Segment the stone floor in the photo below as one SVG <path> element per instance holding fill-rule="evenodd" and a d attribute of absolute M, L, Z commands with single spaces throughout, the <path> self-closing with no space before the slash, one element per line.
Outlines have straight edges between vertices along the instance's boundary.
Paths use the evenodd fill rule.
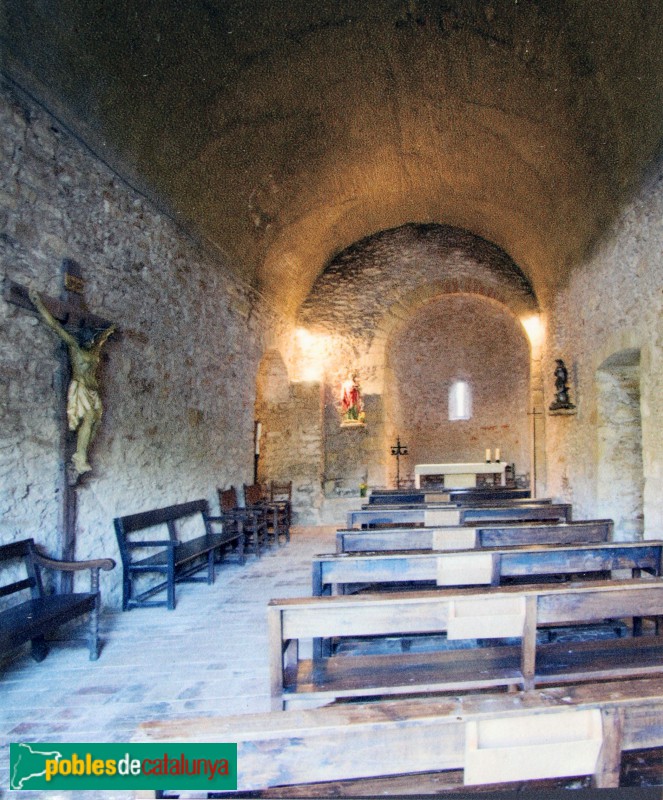
<path fill-rule="evenodd" d="M 269 710 L 266 607 L 269 599 L 311 595 L 311 557 L 317 553 L 334 551 L 334 527 L 294 528 L 289 545 L 269 549 L 259 560 L 250 555 L 245 566 L 227 562 L 218 570 L 215 585 L 193 583 L 177 585 L 177 609 L 147 608 L 102 615 L 101 626 L 103 649 L 98 662 L 90 662 L 84 643 L 55 643 L 45 661 L 37 665 L 27 652 L 0 668 L 0 789 L 8 786 L 9 741 L 68 742 L 130 741 L 138 723 L 149 719 L 185 717 L 213 713 L 225 715 Z M 36 797 L 34 792 L 11 792 L 11 798 Z"/>
<path fill-rule="evenodd" d="M 215 585 L 185 584 L 178 587 L 177 609 L 151 608 L 102 615 L 103 650 L 97 663 L 89 663 L 86 647 L 79 643 L 55 643 L 46 661 L 36 665 L 27 652 L 0 667 L 0 787 L 8 787 L 9 741 L 67 742 L 123 742 L 131 739 L 138 723 L 147 720 L 213 714 L 226 715 L 269 710 L 266 607 L 269 599 L 311 595 L 310 558 L 317 553 L 334 551 L 334 527 L 295 528 L 289 545 L 270 549 L 260 560 L 250 556 L 245 566 L 227 563 L 218 572 Z M 652 785 L 651 781 L 638 782 L 637 760 L 629 768 L 633 785 Z M 431 784 L 431 792 L 450 791 L 445 781 Z M 11 792 L 11 798 L 36 797 L 36 792 Z M 98 793 L 77 791 L 77 797 L 93 800 Z M 132 793 L 116 793 L 114 798 L 130 798 Z M 57 793 L 48 793 L 48 799 L 55 800 Z"/>

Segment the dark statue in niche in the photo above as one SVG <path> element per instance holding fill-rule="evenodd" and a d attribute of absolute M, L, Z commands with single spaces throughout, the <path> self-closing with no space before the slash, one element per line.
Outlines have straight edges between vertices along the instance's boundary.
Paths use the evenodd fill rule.
<path fill-rule="evenodd" d="M 568 375 L 567 369 L 562 359 L 556 359 L 556 367 L 554 372 L 555 378 L 555 388 L 556 392 L 555 399 L 549 407 L 549 411 L 566 410 L 575 409 L 575 405 L 571 403 L 569 398 Z"/>

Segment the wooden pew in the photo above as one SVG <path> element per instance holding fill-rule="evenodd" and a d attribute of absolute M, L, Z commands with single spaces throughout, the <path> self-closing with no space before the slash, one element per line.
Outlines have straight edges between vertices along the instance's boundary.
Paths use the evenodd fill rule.
<path fill-rule="evenodd" d="M 273 709 L 320 706 L 344 698 L 377 698 L 504 687 L 526 688 L 587 680 L 606 680 L 663 673 L 663 637 L 656 635 L 587 641 L 537 644 L 537 628 L 627 618 L 663 615 L 663 580 L 609 581 L 485 589 L 272 600 L 268 606 L 270 680 Z M 437 645 L 421 650 L 381 652 L 377 655 L 332 654 L 331 643 L 350 637 L 377 637 L 388 642 L 415 634 L 438 638 Z M 520 639 L 520 644 L 503 643 L 497 646 L 450 649 L 444 646 L 444 632 L 449 640 Z M 310 639 L 312 658 L 301 657 Z"/>
<path fill-rule="evenodd" d="M 316 784 L 309 796 L 338 796 L 366 794 L 349 790 L 321 792 L 328 781 L 339 789 L 352 781 L 387 776 L 409 775 L 408 787 L 416 786 L 417 774 L 462 769 L 465 786 L 592 774 L 594 787 L 607 788 L 619 786 L 621 753 L 626 751 L 663 746 L 663 679 L 658 677 L 593 685 L 567 686 L 510 695 L 478 695 L 420 700 L 403 700 L 284 712 L 143 722 L 132 739 L 139 742 L 237 742 L 237 789 L 243 792 L 263 790 L 271 787 Z M 524 752 L 511 737 L 525 729 L 529 733 Z M 494 747 L 477 746 L 477 734 L 491 737 Z"/>
<path fill-rule="evenodd" d="M 409 550 L 462 550 L 476 548 L 533 545 L 552 545 L 598 543 L 611 541 L 613 533 L 613 520 L 583 520 L 567 523 L 526 525 L 515 524 L 499 527 L 487 527 L 407 528 L 352 530 L 339 530 L 336 534 L 336 553 L 383 552 Z"/>
<path fill-rule="evenodd" d="M 375 502 L 361 505 L 361 510 L 396 509 L 411 509 L 445 507 L 470 507 L 474 508 L 489 507 L 494 508 L 548 505 L 552 503 L 552 498 L 519 498 L 513 499 L 493 498 L 481 498 L 475 499 L 470 502 L 461 502 L 449 500 L 442 500 L 434 495 L 426 495 L 423 501 L 406 501 L 399 503 L 394 502 L 383 504 Z"/>
<path fill-rule="evenodd" d="M 100 604 L 99 577 L 100 570 L 108 571 L 114 568 L 116 562 L 107 558 L 85 561 L 56 561 L 39 553 L 33 539 L 29 538 L 0 546 L 0 597 L 12 597 L 13 602 L 0 610 L 0 660 L 25 643 L 31 642 L 32 657 L 38 662 L 44 661 L 49 651 L 46 637 L 79 617 L 89 615 L 88 647 L 90 660 L 97 660 L 99 653 L 99 608 Z M 90 570 L 90 591 L 86 593 L 79 592 L 49 593 L 45 590 L 41 571 L 45 569 L 69 572 Z"/>
<path fill-rule="evenodd" d="M 410 584 L 414 582 L 434 582 L 439 586 L 499 585 L 502 578 L 528 578 L 532 580 L 548 575 L 567 575 L 629 569 L 636 575 L 643 571 L 656 575 L 661 575 L 663 548 L 663 541 L 650 541 L 496 549 L 487 549 L 480 551 L 368 553 L 318 555 L 313 558 L 312 567 L 313 596 L 331 593 L 332 586 L 368 585 L 385 583 L 394 584 Z"/>
<path fill-rule="evenodd" d="M 399 505 L 411 503 L 444 502 L 466 505 L 476 502 L 484 504 L 492 500 L 503 501 L 517 499 L 532 499 L 530 489 L 517 489 L 502 487 L 493 487 L 489 489 L 467 489 L 463 490 L 453 489 L 445 491 L 405 490 L 372 490 L 368 500 L 369 505 Z"/>
<path fill-rule="evenodd" d="M 424 508 L 386 508 L 355 510 L 347 513 L 347 528 L 351 529 L 356 526 L 369 527 L 392 525 L 420 525 L 426 527 L 473 524 L 478 522 L 541 521 L 555 522 L 572 521 L 572 509 L 570 504 L 551 504 L 493 507 L 460 508 L 447 505 L 430 505 Z"/>
<path fill-rule="evenodd" d="M 227 550 L 233 549 L 240 563 L 244 563 L 245 534 L 242 528 L 229 528 L 223 517 L 210 516 L 207 499 L 193 501 L 115 518 L 114 525 L 123 565 L 123 588 L 122 609 L 127 610 L 134 607 L 158 606 L 164 605 L 171 610 L 175 609 L 175 584 L 184 581 L 205 581 L 211 585 L 215 579 L 215 560 Z M 180 540 L 180 524 L 197 520 L 200 535 L 186 540 Z M 149 574 L 163 575 L 163 580 L 136 592 L 140 578 Z M 166 590 L 166 599 L 156 601 L 147 599 Z M 157 529 L 153 534 L 162 538 L 146 538 L 143 532 Z M 193 577 L 204 568 L 207 573 L 206 577 Z M 166 533 L 158 533 L 165 528 Z"/>

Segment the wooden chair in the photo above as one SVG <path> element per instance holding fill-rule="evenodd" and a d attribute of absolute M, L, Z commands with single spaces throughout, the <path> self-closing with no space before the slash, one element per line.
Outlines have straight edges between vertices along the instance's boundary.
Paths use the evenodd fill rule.
<path fill-rule="evenodd" d="M 246 507 L 264 516 L 267 527 L 267 536 L 269 541 L 279 542 L 279 537 L 283 536 L 289 542 L 289 525 L 286 511 L 280 503 L 273 503 L 267 499 L 262 486 L 258 484 L 244 485 L 244 497 Z"/>
<path fill-rule="evenodd" d="M 243 508 L 238 505 L 237 494 L 234 486 L 226 490 L 218 489 L 220 509 L 220 515 L 224 528 L 228 530 L 236 530 L 243 529 L 245 536 L 245 551 L 253 552 L 260 558 L 262 547 L 267 545 L 267 525 L 264 514 L 248 508 Z"/>
<path fill-rule="evenodd" d="M 281 482 L 275 481 L 271 481 L 269 494 L 271 503 L 276 503 L 282 506 L 286 514 L 288 531 L 292 521 L 292 481 L 285 481 Z M 289 533 L 287 538 L 289 541 Z"/>

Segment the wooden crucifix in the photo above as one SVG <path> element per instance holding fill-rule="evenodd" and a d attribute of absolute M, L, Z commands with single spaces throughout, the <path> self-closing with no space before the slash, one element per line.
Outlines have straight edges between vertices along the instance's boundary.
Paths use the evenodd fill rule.
<path fill-rule="evenodd" d="M 110 322 L 88 311 L 83 295 L 84 283 L 79 265 L 71 259 L 65 259 L 62 264 L 63 287 L 60 300 L 42 296 L 8 279 L 5 280 L 3 292 L 6 301 L 36 314 L 60 337 L 63 344 L 58 382 L 59 408 L 62 417 L 68 417 L 68 431 L 63 425 L 60 447 L 62 455 L 60 478 L 62 503 L 60 517 L 60 524 L 63 534 L 62 559 L 73 560 L 75 547 L 77 507 L 76 490 L 83 476 L 92 470 L 88 462 L 88 450 L 101 418 L 101 406 L 96 373 L 103 345 L 116 328 Z M 71 591 L 71 586 L 62 587 Z"/>

